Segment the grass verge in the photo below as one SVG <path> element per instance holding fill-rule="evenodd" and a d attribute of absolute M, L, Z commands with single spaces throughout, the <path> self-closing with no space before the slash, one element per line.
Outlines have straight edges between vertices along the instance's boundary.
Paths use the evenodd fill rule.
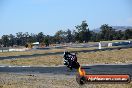
<path fill-rule="evenodd" d="M 113 64 L 128 63 L 132 63 L 132 48 L 128 48 L 128 49 L 115 50 L 107 51 L 103 51 L 93 52 L 85 53 L 81 52 L 83 53 L 79 53 L 77 54 L 78 60 L 78 62 L 81 64 Z M 28 58 L 14 59 L 0 60 L 0 64 L 13 65 L 24 65 L 39 66 L 45 65 L 50 66 L 54 65 L 55 66 L 59 65 L 63 65 L 63 56 L 61 55 L 46 55 L 48 56 L 43 56 Z"/>

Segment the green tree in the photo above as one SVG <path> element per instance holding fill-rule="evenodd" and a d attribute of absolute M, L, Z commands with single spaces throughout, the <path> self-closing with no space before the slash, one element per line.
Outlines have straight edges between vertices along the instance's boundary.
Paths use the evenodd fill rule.
<path fill-rule="evenodd" d="M 29 40 L 29 36 L 31 36 L 27 33 L 29 32 L 25 32 L 23 35 L 23 39 L 22 37 L 23 41 L 23 45 L 27 44 Z"/>
<path fill-rule="evenodd" d="M 115 31 L 115 35 L 113 35 L 113 39 L 115 40 L 119 40 L 123 39 L 123 33 L 120 29 L 119 31 Z"/>
<path fill-rule="evenodd" d="M 28 42 L 31 43 L 37 42 L 37 35 L 32 33 L 29 35 L 29 37 Z"/>
<path fill-rule="evenodd" d="M 13 46 L 15 43 L 15 36 L 11 34 L 9 36 L 9 45 L 13 47 Z"/>
<path fill-rule="evenodd" d="M 68 43 L 72 42 L 73 38 L 73 37 L 72 33 L 70 29 L 68 29 L 65 33 L 66 37 L 67 38 L 65 38 L 67 43 Z"/>
<path fill-rule="evenodd" d="M 90 33 L 88 26 L 89 25 L 85 22 L 87 21 L 82 21 L 81 25 L 79 25 L 75 26 L 78 31 L 77 38 L 79 42 L 88 42 L 89 41 L 91 36 Z"/>
<path fill-rule="evenodd" d="M 18 32 L 17 34 L 16 32 L 16 37 L 17 45 L 22 45 L 23 39 L 22 40 L 23 34 L 22 32 Z"/>
<path fill-rule="evenodd" d="M 50 43 L 50 37 L 51 36 L 47 35 L 44 40 L 45 46 L 48 47 Z"/>
<path fill-rule="evenodd" d="M 132 29 L 127 29 L 126 31 L 125 29 L 124 35 L 124 39 L 131 39 L 132 37 Z"/>
<path fill-rule="evenodd" d="M 113 35 L 115 35 L 115 31 L 112 27 L 107 24 L 103 24 L 103 26 L 102 24 L 100 28 L 101 30 L 101 36 L 103 40 L 113 40 Z"/>
<path fill-rule="evenodd" d="M 45 41 L 44 40 L 45 34 L 44 36 L 43 32 L 39 32 L 41 33 L 38 33 L 37 37 L 37 41 L 41 43 Z"/>
<path fill-rule="evenodd" d="M 101 36 L 100 32 L 98 33 L 93 32 L 95 31 L 91 31 L 90 35 L 91 33 L 91 37 L 90 41 L 97 42 L 99 42 L 101 40 Z"/>
<path fill-rule="evenodd" d="M 64 43 L 65 41 L 65 31 L 61 30 L 60 30 L 56 32 L 54 36 L 55 38 L 55 42 L 58 43 Z"/>
<path fill-rule="evenodd" d="M 9 36 L 7 35 L 3 35 L 2 38 L 2 44 L 5 46 L 3 47 L 8 47 L 9 45 Z"/>

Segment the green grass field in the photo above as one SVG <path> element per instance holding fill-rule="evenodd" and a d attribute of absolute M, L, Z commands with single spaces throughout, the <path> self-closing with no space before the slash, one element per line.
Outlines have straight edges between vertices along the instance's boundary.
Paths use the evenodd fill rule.
<path fill-rule="evenodd" d="M 128 49 L 115 50 L 107 51 L 100 51 L 94 52 L 84 53 L 82 52 L 77 54 L 78 60 L 79 63 L 82 64 L 112 64 L 110 63 L 114 64 L 127 63 L 132 63 L 132 48 L 128 48 Z M 27 65 L 36 66 L 40 66 L 44 65 L 51 66 L 63 65 L 63 55 L 48 55 L 46 56 L 41 56 L 29 58 L 12 59 L 2 60 L 0 60 L 0 64 L 13 65 Z"/>

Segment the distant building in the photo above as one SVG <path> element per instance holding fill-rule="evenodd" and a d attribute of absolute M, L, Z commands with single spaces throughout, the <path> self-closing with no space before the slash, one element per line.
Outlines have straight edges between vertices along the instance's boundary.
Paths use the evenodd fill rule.
<path fill-rule="evenodd" d="M 35 42 L 31 44 L 33 44 L 33 47 L 34 49 L 39 48 L 39 42 Z"/>

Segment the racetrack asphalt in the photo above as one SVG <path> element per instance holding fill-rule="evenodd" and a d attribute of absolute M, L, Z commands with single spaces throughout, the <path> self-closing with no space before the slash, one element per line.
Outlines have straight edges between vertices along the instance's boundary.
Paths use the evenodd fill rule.
<path fill-rule="evenodd" d="M 58 74 L 63 75 L 76 75 L 78 71 L 77 69 L 74 69 L 71 71 L 70 72 L 66 66 L 62 66 L 46 67 L 38 67 L 22 66 L 0 66 L 0 72 L 13 73 L 36 73 L 49 74 L 56 75 L 54 74 L 60 75 Z M 129 74 L 132 78 L 132 64 L 115 65 L 109 65 L 111 64 L 105 65 L 106 64 L 102 65 L 92 65 L 82 66 L 83 70 L 84 68 L 86 72 L 86 74 Z"/>

